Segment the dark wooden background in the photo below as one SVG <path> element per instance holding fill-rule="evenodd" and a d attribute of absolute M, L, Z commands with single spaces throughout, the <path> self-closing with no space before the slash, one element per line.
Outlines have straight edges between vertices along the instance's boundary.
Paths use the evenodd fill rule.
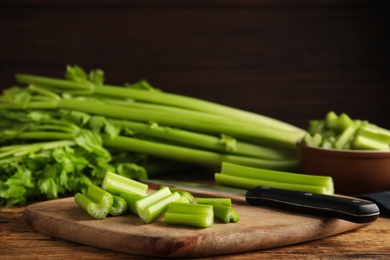
<path fill-rule="evenodd" d="M 122 0 L 86 0 L 82 1 L 46 0 L 0 0 L 0 79 L 1 89 L 15 84 L 14 73 L 30 73 L 62 77 L 67 64 L 77 64 L 87 69 L 100 68 L 106 72 L 106 83 L 121 84 L 146 79 L 153 85 L 166 91 L 188 95 L 217 102 L 274 117 L 305 128 L 309 119 L 322 118 L 327 111 L 344 112 L 355 118 L 365 119 L 390 129 L 389 77 L 390 61 L 390 12 L 389 1 L 367 0 L 314 0 L 310 1 L 298 0 L 209 0 L 128 1 Z"/>

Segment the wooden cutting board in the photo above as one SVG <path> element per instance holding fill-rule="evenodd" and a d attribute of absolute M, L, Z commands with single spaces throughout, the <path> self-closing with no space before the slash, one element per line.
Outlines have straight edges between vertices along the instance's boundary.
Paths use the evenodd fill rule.
<path fill-rule="evenodd" d="M 199 257 L 237 253 L 283 246 L 314 240 L 338 234 L 358 228 L 363 225 L 337 219 L 330 219 L 292 213 L 272 209 L 264 207 L 248 206 L 243 198 L 234 198 L 233 207 L 239 213 L 241 220 L 237 223 L 223 223 L 216 220 L 214 225 L 209 228 L 197 228 L 167 225 L 160 219 L 150 224 L 144 224 L 137 216 L 130 214 L 115 217 L 111 216 L 101 220 L 96 220 L 91 217 L 75 203 L 73 197 L 42 202 L 28 206 L 24 213 L 24 220 L 36 230 L 50 236 L 109 250 L 138 255 L 161 257 Z"/>

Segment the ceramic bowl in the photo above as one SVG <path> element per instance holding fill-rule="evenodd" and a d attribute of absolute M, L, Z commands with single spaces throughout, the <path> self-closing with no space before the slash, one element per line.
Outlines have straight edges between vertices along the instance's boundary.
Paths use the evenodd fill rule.
<path fill-rule="evenodd" d="M 298 143 L 298 168 L 301 173 L 319 175 L 323 175 L 332 176 L 335 188 L 335 194 L 355 195 L 390 190 L 390 151 L 347 150 L 328 149 L 313 147 Z"/>

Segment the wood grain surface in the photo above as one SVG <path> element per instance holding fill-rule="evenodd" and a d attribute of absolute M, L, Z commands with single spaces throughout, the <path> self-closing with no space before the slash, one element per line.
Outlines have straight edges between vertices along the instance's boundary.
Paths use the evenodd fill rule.
<path fill-rule="evenodd" d="M 234 201 L 233 206 L 240 216 L 240 222 L 227 224 L 217 221 L 211 228 L 196 228 L 167 225 L 160 219 L 146 226 L 137 216 L 131 214 L 117 217 L 108 217 L 103 220 L 95 220 L 79 207 L 74 201 L 73 197 L 62 199 L 43 202 L 28 206 L 25 212 L 25 221 L 38 231 L 53 237 L 123 253 L 159 257 L 202 257 L 216 255 L 222 255 L 252 251 L 300 243 L 330 236 L 352 230 L 361 227 L 361 225 L 341 220 L 320 218 L 290 213 L 259 207 L 248 206 L 244 201 Z"/>

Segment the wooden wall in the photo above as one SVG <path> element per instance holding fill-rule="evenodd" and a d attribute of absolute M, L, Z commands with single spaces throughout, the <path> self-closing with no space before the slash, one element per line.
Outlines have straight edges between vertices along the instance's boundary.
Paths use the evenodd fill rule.
<path fill-rule="evenodd" d="M 87 69 L 100 68 L 106 72 L 106 83 L 119 84 L 146 79 L 153 85 L 166 91 L 198 97 L 274 117 L 305 128 L 309 119 L 323 117 L 327 111 L 345 112 L 356 118 L 366 119 L 390 129 L 390 76 L 390 38 L 390 12 L 389 1 L 365 0 L 311 0 L 225 0 L 172 0 L 164 1 L 86 0 L 82 1 L 48 0 L 1 0 L 0 5 L 0 83 L 2 89 L 14 85 L 14 73 L 31 73 L 62 77 L 67 64 L 77 64 Z"/>

